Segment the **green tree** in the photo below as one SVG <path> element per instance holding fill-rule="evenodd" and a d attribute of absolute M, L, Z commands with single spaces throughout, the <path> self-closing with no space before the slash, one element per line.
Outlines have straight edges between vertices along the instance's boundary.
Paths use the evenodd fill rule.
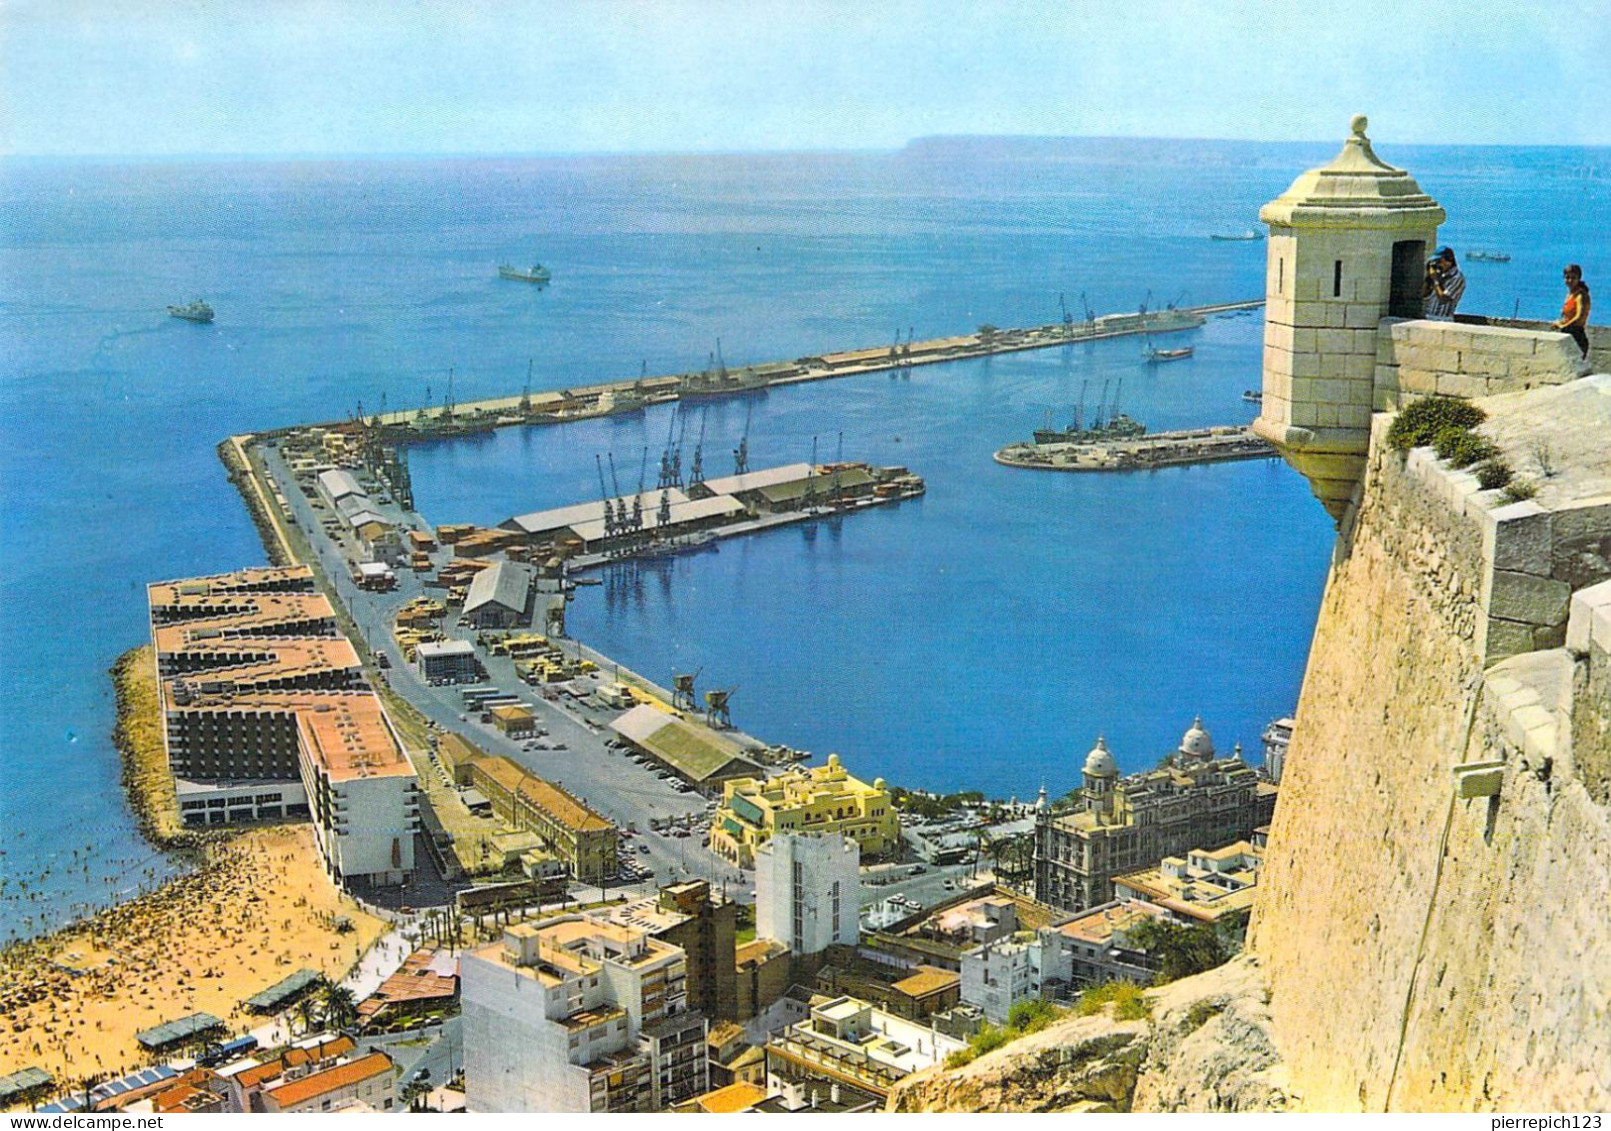
<path fill-rule="evenodd" d="M 1230 957 L 1230 953 L 1213 926 L 1202 924 L 1184 927 L 1158 921 L 1142 923 L 1126 933 L 1128 945 L 1145 952 L 1160 963 L 1156 984 L 1177 980 L 1221 965 Z"/>
<path fill-rule="evenodd" d="M 333 1030 L 344 1030 L 357 1021 L 356 1000 L 352 990 L 346 986 L 327 982 L 322 990 L 323 1019 L 325 1026 Z"/>

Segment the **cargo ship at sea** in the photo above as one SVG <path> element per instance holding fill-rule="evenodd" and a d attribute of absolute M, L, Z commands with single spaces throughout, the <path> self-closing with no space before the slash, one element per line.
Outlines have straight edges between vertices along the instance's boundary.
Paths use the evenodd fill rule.
<path fill-rule="evenodd" d="M 551 272 L 540 264 L 534 264 L 529 268 L 521 268 L 506 264 L 502 264 L 498 269 L 499 277 L 503 279 L 536 283 L 548 283 L 551 279 Z"/>
<path fill-rule="evenodd" d="M 204 300 L 198 299 L 190 303 L 182 306 L 171 305 L 166 308 L 172 317 L 192 322 L 201 323 L 210 323 L 214 320 L 215 312 Z"/>
<path fill-rule="evenodd" d="M 1090 422 L 1084 421 L 1085 393 L 1088 382 L 1082 385 L 1080 402 L 1076 407 L 1070 424 L 1063 430 L 1051 429 L 1049 419 L 1047 428 L 1034 430 L 1034 445 L 1097 443 L 1138 439 L 1146 434 L 1147 426 L 1117 410 L 1123 383 L 1120 379 L 1112 403 L 1107 402 L 1107 382 L 1103 385 L 1102 397 Z"/>

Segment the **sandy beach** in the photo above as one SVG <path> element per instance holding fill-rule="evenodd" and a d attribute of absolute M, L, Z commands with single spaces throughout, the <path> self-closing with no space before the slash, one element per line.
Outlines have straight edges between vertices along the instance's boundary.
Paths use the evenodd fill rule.
<path fill-rule="evenodd" d="M 150 1061 L 134 1038 L 137 1031 L 202 1010 L 224 1019 L 231 1032 L 242 1032 L 264 1021 L 241 1010 L 241 1002 L 303 966 L 339 980 L 384 930 L 384 922 L 358 909 L 323 873 L 309 825 L 257 829 L 208 839 L 200 867 L 152 892 L 46 937 L 12 946 L 0 955 L 0 1075 L 31 1065 L 45 1069 L 63 1083 L 130 1070 Z M 352 929 L 338 933 L 333 921 L 343 915 Z"/>

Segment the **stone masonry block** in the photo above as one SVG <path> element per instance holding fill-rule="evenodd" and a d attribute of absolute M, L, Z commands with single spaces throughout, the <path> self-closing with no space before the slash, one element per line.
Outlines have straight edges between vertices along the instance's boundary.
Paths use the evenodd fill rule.
<path fill-rule="evenodd" d="M 1482 529 L 1484 560 L 1495 569 L 1526 573 L 1542 577 L 1550 576 L 1553 515 L 1531 499 L 1485 511 L 1480 517 Z"/>
<path fill-rule="evenodd" d="M 1311 353 L 1317 350 L 1317 331 L 1311 327 L 1296 327 L 1293 331 L 1291 349 L 1295 352 Z"/>
<path fill-rule="evenodd" d="M 1574 592 L 1571 603 L 1565 645 L 1570 650 L 1579 654 L 1588 652 L 1598 626 L 1602 649 L 1611 653 L 1611 580 Z"/>
<path fill-rule="evenodd" d="M 1371 330 L 1373 339 L 1375 329 L 1379 321 L 1381 313 L 1380 307 L 1374 302 L 1356 302 L 1347 304 L 1344 312 L 1345 326 L 1349 328 Z"/>
<path fill-rule="evenodd" d="M 1295 302 L 1293 324 L 1296 328 L 1306 328 L 1310 329 L 1323 328 L 1327 325 L 1326 312 L 1327 304 L 1315 299 Z"/>
<path fill-rule="evenodd" d="M 1343 353 L 1352 352 L 1353 347 L 1352 332 L 1339 328 L 1317 330 L 1317 341 L 1318 349 L 1322 352 Z"/>
<path fill-rule="evenodd" d="M 1491 618 L 1486 621 L 1483 642 L 1483 654 L 1485 663 L 1493 663 L 1504 658 L 1532 651 L 1532 625 L 1507 621 L 1499 618 Z"/>
<path fill-rule="evenodd" d="M 1374 379 L 1376 360 L 1369 355 L 1351 354 L 1344 357 L 1344 368 L 1343 375 L 1349 379 L 1370 381 Z"/>
<path fill-rule="evenodd" d="M 1294 350 L 1294 328 L 1288 325 L 1266 321 L 1264 332 L 1264 344 L 1268 347 L 1274 347 L 1289 351 Z"/>
<path fill-rule="evenodd" d="M 1553 712 L 1541 705 L 1528 705 L 1509 713 L 1505 718 L 1506 735 L 1517 748 L 1525 748 L 1527 733 L 1542 728 L 1554 729 L 1556 722 Z"/>
<path fill-rule="evenodd" d="M 1320 376 L 1325 379 L 1339 379 L 1343 376 L 1344 364 L 1344 358 L 1351 355 L 1328 353 L 1320 355 Z"/>
<path fill-rule="evenodd" d="M 1291 370 L 1295 377 L 1317 378 L 1320 374 L 1318 354 L 1293 354 L 1291 362 Z"/>
<path fill-rule="evenodd" d="M 1526 573 L 1504 570 L 1494 570 L 1487 607 L 1490 616 L 1535 625 L 1553 625 L 1565 622 L 1571 595 L 1570 587 L 1564 583 Z"/>
<path fill-rule="evenodd" d="M 1340 427 L 1365 429 L 1369 427 L 1374 406 L 1370 404 L 1346 404 L 1338 406 L 1337 412 L 1337 422 Z"/>
<path fill-rule="evenodd" d="M 1435 375 L 1435 391 L 1441 395 L 1468 397 L 1482 397 L 1488 395 L 1490 387 L 1487 377 L 1440 371 Z"/>
<path fill-rule="evenodd" d="M 1511 368 L 1511 359 L 1503 355 L 1475 347 L 1462 351 L 1460 356 L 1459 371 L 1467 375 L 1489 377 L 1504 377 L 1509 375 Z"/>
<path fill-rule="evenodd" d="M 1334 328 L 1341 329 L 1345 327 L 1346 313 L 1346 305 L 1339 301 L 1331 301 L 1324 306 L 1324 325 L 1328 328 Z"/>
<path fill-rule="evenodd" d="M 1294 297 L 1300 304 L 1319 299 L 1321 290 L 1319 278 L 1313 277 L 1306 278 L 1300 275 L 1292 281 Z"/>
<path fill-rule="evenodd" d="M 1456 348 L 1445 345 L 1437 345 L 1416 350 L 1414 356 L 1418 368 L 1440 373 L 1460 373 L 1460 351 Z"/>
<path fill-rule="evenodd" d="M 1363 356 L 1374 356 L 1376 345 L 1376 334 L 1374 328 L 1354 328 L 1349 331 L 1352 336 L 1352 343 L 1351 352 Z"/>

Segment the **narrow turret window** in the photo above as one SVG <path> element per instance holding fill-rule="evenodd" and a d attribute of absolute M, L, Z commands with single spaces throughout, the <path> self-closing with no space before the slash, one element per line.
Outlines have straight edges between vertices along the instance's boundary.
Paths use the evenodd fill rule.
<path fill-rule="evenodd" d="M 1333 293 L 1334 297 L 1340 297 L 1342 288 L 1343 260 L 1336 260 L 1334 266 L 1334 284 Z"/>
<path fill-rule="evenodd" d="M 1278 260 L 1278 278 L 1276 291 L 1278 295 L 1284 293 L 1284 257 Z"/>

